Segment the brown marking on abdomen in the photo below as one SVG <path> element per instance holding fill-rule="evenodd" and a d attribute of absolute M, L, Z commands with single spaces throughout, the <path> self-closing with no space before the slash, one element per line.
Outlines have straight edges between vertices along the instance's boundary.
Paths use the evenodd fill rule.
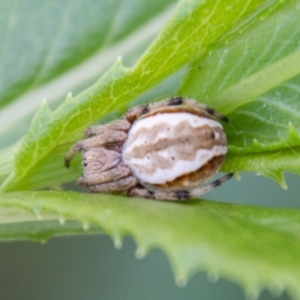
<path fill-rule="evenodd" d="M 176 160 L 185 160 L 189 161 L 195 159 L 195 156 L 198 150 L 203 149 L 211 149 L 215 146 L 226 146 L 227 144 L 226 137 L 222 128 L 218 127 L 211 127 L 206 125 L 199 127 L 193 127 L 187 122 L 182 122 L 173 128 L 176 133 L 176 138 L 174 138 L 174 134 L 172 133 L 170 138 L 164 138 L 157 141 L 155 140 L 160 131 L 166 130 L 167 124 L 160 124 L 151 128 L 141 130 L 131 137 L 130 138 L 130 143 L 134 143 L 135 140 L 141 138 L 139 134 L 144 134 L 149 139 L 147 145 L 137 145 L 131 152 L 126 155 L 126 159 L 130 160 L 132 158 L 142 158 L 157 152 L 169 148 L 171 148 L 176 152 L 174 153 Z M 219 137 L 217 140 L 215 133 L 218 133 Z"/>
<path fill-rule="evenodd" d="M 213 120 L 215 120 L 209 113 L 203 110 L 194 109 L 194 108 L 186 106 L 167 106 L 169 107 L 164 107 L 156 109 L 155 110 L 143 115 L 140 119 L 141 119 L 157 115 L 157 114 L 172 113 L 190 113 L 190 114 L 205 118 Z"/>
<path fill-rule="evenodd" d="M 225 155 L 221 155 L 214 157 L 202 167 L 195 171 L 187 174 L 182 175 L 176 178 L 172 181 L 167 182 L 163 184 L 154 184 L 144 183 L 146 187 L 152 189 L 175 190 L 189 190 L 196 187 L 200 186 L 213 176 L 219 169 L 225 159 Z"/>

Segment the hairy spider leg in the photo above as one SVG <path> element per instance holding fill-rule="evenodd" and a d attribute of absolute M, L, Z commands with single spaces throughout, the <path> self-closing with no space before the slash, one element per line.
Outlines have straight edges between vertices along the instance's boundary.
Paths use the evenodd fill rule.
<path fill-rule="evenodd" d="M 65 166 L 68 167 L 70 166 L 70 162 L 75 153 L 95 147 L 99 147 L 109 143 L 114 143 L 121 142 L 125 141 L 127 137 L 127 133 L 120 131 L 108 130 L 102 135 L 96 136 L 85 139 L 76 143 L 70 148 L 65 157 Z"/>
<path fill-rule="evenodd" d="M 131 170 L 128 167 L 124 165 L 120 165 L 107 171 L 101 172 L 103 173 L 88 174 L 84 174 L 84 177 L 80 177 L 77 181 L 77 185 L 82 186 L 86 186 L 97 185 L 111 181 L 115 181 L 121 178 L 122 178 L 126 177 L 131 174 Z"/>
<path fill-rule="evenodd" d="M 84 138 L 89 138 L 89 137 L 101 135 L 107 132 L 112 130 L 115 131 L 123 131 L 127 132 L 130 128 L 131 127 L 131 123 L 127 120 L 126 119 L 122 119 L 120 120 L 116 120 L 104 125 L 98 125 L 87 128 L 85 132 L 84 133 Z"/>
<path fill-rule="evenodd" d="M 136 178 L 132 176 L 127 176 L 129 177 L 119 179 L 114 181 L 95 185 L 89 186 L 87 186 L 87 192 L 93 193 L 112 192 L 122 192 L 127 190 L 136 185 L 138 182 Z"/>

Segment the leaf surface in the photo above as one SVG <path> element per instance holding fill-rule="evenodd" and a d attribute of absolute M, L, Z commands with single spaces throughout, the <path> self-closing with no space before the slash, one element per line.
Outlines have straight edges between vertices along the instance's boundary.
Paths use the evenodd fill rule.
<path fill-rule="evenodd" d="M 15 100 L 21 95 L 53 79 L 92 56 L 96 52 L 109 47 L 124 38 L 143 25 L 169 6 L 174 1 L 170 0 L 162 1 L 148 1 L 139 2 L 133 0 L 126 5 L 120 1 L 113 0 L 97 1 L 93 0 L 81 1 L 40 1 L 36 0 L 24 1 L 4 1 L 0 2 L 0 37 L 2 48 L 0 55 L 0 76 L 1 80 L 0 91 L 1 96 L 0 103 L 0 108 Z M 133 4 L 136 9 L 131 9 Z M 22 48 L 22 55 L 19 54 Z M 16 60 L 18 64 L 14 64 Z"/>
<path fill-rule="evenodd" d="M 57 107 L 65 97 L 70 90 L 75 94 L 89 86 L 105 72 L 121 53 L 126 64 L 132 65 L 149 45 L 155 36 L 164 25 L 174 8 L 175 0 L 168 0 L 164 1 L 154 0 L 137 1 L 133 0 L 123 1 L 117 0 L 59 1 L 42 1 L 34 0 L 9 2 L 2 0 L 0 4 L 0 39 L 1 43 L 0 58 L 0 136 L 1 142 L 0 149 L 10 145 L 24 135 L 29 127 L 30 121 L 42 99 L 46 97 L 51 107 Z"/>
<path fill-rule="evenodd" d="M 71 192 L 20 192 L 1 195 L 0 206 L 20 208 L 32 213 L 32 220 L 28 220 L 28 226 L 24 226 L 21 235 L 19 225 L 10 228 L 10 235 L 27 238 L 29 237 L 43 240 L 51 235 L 77 233 L 81 231 L 77 223 L 65 223 L 68 225 L 51 226 L 46 230 L 50 221 L 40 221 L 41 225 L 35 225 L 36 233 L 32 232 L 31 224 L 37 216 L 41 219 L 48 218 L 49 213 L 57 215 L 56 219 L 66 220 L 71 219 L 78 221 L 88 230 L 88 225 L 97 225 L 114 239 L 115 245 L 119 247 L 123 236 L 129 234 L 135 238 L 137 245 L 137 257 L 143 257 L 152 247 L 158 247 L 166 252 L 175 273 L 176 280 L 179 285 L 183 285 L 191 275 L 200 270 L 206 270 L 210 278 L 216 280 L 220 275 L 232 280 L 243 286 L 248 296 L 257 297 L 262 287 L 268 287 L 275 295 L 285 290 L 296 299 L 300 297 L 300 288 L 299 284 L 300 272 L 300 243 L 299 239 L 300 221 L 300 211 L 291 209 L 280 209 L 233 205 L 201 200 L 193 200 L 186 203 L 170 203 L 147 201 L 142 199 L 103 195 L 90 195 Z M 4 226 L 0 225 L 0 238 L 5 239 L 1 230 Z M 92 227 L 90 231 L 95 233 L 96 227 Z"/>
<path fill-rule="evenodd" d="M 177 7 L 172 18 L 150 47 L 133 68 L 128 69 L 124 67 L 120 58 L 116 62 L 95 84 L 75 97 L 68 95 L 67 99 L 54 111 L 50 111 L 45 101 L 36 114 L 19 150 L 16 154 L 14 170 L 2 185 L 1 191 L 21 190 L 25 185 L 27 189 L 33 188 L 28 182 L 22 183 L 33 174 L 33 170 L 37 165 L 41 169 L 41 161 L 46 159 L 55 148 L 71 141 L 87 126 L 101 117 L 115 109 L 119 108 L 158 83 L 190 61 L 201 52 L 200 49 L 205 52 L 205 48 L 226 32 L 230 30 L 244 19 L 254 13 L 259 8 L 266 2 L 259 0 L 248 1 L 246 5 L 241 1 L 233 3 L 225 1 L 208 2 L 194 1 L 181 1 Z M 63 165 L 57 171 L 56 182 L 51 184 L 59 184 L 59 175 Z M 45 180 L 40 187 L 49 186 L 50 182 Z M 226 18 L 224 19 L 222 14 L 223 10 L 227 10 Z"/>
<path fill-rule="evenodd" d="M 299 210 L 259 208 L 192 200 L 186 204 L 145 201 L 110 195 L 90 195 L 67 192 L 23 192 L 32 189 L 49 187 L 73 180 L 80 174 L 80 157 L 75 157 L 69 170 L 63 167 L 63 158 L 69 146 L 82 135 L 82 131 L 88 126 L 103 117 L 109 120 L 117 109 L 123 111 L 130 102 L 154 100 L 143 95 L 153 87 L 157 88 L 155 99 L 164 94 L 157 87 L 176 72 L 186 74 L 178 93 L 206 103 L 229 116 L 231 122 L 224 126 L 228 137 L 229 151 L 223 170 L 238 172 L 244 170 L 263 174 L 276 180 L 284 186 L 283 171 L 299 173 L 299 99 L 300 82 L 299 47 L 299 14 L 300 2 L 295 0 L 287 1 L 201 1 L 181 0 L 171 19 L 140 59 L 133 55 L 136 62 L 131 68 L 124 67 L 120 58 L 97 82 L 77 96 L 68 95 L 65 101 L 54 110 L 44 101 L 36 114 L 28 131 L 21 144 L 0 153 L 0 181 L 5 180 L 1 187 L 2 192 L 19 191 L 0 195 L 1 212 L 0 239 L 33 239 L 43 241 L 51 236 L 103 231 L 111 235 L 118 247 L 124 235 L 133 235 L 138 245 L 137 256 L 142 257 L 150 248 L 157 247 L 165 251 L 173 267 L 178 284 L 182 284 L 197 271 L 206 270 L 210 278 L 226 277 L 242 285 L 249 296 L 256 297 L 262 288 L 269 288 L 275 295 L 286 289 L 295 300 L 300 297 L 299 283 L 299 222 Z M 114 23 L 101 27 L 105 34 L 100 43 L 90 39 L 94 36 L 86 27 L 78 27 L 82 34 L 71 34 L 64 40 L 68 19 L 49 35 L 51 39 L 37 48 L 41 53 L 24 68 L 24 62 L 19 64 L 22 72 L 9 73 L 8 64 L 0 73 L 5 78 L 3 107 L 28 91 L 53 79 L 82 62 L 102 47 L 108 47 L 145 24 L 146 18 L 130 24 L 131 13 L 123 7 L 118 11 L 124 19 L 118 17 L 113 2 L 98 1 L 98 5 L 111 5 L 107 18 L 114 16 Z M 8 25 L 7 11 L 18 11 L 18 2 L 2 2 L 4 19 Z M 73 20 L 77 14 L 66 8 L 66 2 L 62 1 L 55 8 Z M 104 19 L 97 18 L 87 25 L 98 27 Z M 14 50 L 9 58 L 2 56 L 9 63 L 17 59 Z M 165 8 L 157 2 L 157 9 L 150 18 Z M 78 55 L 74 49 L 82 49 L 83 56 Z M 83 10 L 79 4 L 74 11 Z M 19 41 L 15 39 L 17 49 Z M 29 55 L 25 51 L 24 59 Z"/>
<path fill-rule="evenodd" d="M 229 34 L 225 40 L 215 45 L 208 56 L 196 60 L 192 65 L 179 91 L 180 94 L 184 94 L 208 104 L 228 115 L 230 123 L 224 125 L 229 144 L 229 152 L 222 171 L 231 172 L 248 171 L 258 173 L 270 177 L 286 188 L 283 172 L 287 171 L 300 175 L 299 157 L 300 153 L 300 140 L 299 136 L 300 126 L 299 120 L 300 110 L 300 99 L 298 91 L 300 90 L 300 30 L 298 24 L 300 9 L 299 1 L 288 1 L 283 4 L 261 12 L 256 17 L 260 22 L 254 21 L 250 27 L 248 22 L 239 28 L 238 35 L 234 32 Z"/>

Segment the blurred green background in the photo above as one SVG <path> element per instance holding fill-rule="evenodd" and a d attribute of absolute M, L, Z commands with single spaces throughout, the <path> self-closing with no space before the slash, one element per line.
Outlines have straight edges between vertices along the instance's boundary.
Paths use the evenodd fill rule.
<path fill-rule="evenodd" d="M 78 236 L 53 238 L 44 244 L 23 241 L 13 242 L 1 242 L 0 247 L 0 299 L 10 300 L 25 299 L 61 300 L 65 299 L 80 300 L 86 300 L 107 299 L 111 300 L 124 299 L 136 300 L 141 299 L 162 299 L 166 300 L 201 299 L 205 300 L 218 299 L 245 299 L 242 289 L 235 284 L 223 279 L 215 281 L 208 278 L 205 272 L 195 274 L 184 288 L 176 286 L 171 269 L 166 257 L 160 250 L 154 249 L 142 260 L 136 259 L 134 254 L 136 249 L 134 241 L 130 237 L 125 238 L 122 249 L 116 249 L 111 239 L 105 235 L 86 235 Z M 241 181 L 232 180 L 207 195 L 205 199 L 216 199 L 220 201 L 233 200 L 237 203 L 278 207 L 300 207 L 298 177 L 291 175 L 287 175 L 288 190 L 283 190 L 280 186 L 269 179 L 252 174 L 244 173 Z M 289 299 L 288 294 L 272 295 L 267 291 L 263 291 L 258 299 Z"/>

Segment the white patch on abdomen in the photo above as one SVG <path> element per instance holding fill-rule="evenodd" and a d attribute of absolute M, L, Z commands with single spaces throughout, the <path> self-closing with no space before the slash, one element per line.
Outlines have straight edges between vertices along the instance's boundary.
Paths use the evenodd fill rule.
<path fill-rule="evenodd" d="M 197 154 L 193 160 L 185 161 L 187 160 L 181 160 L 175 161 L 173 165 L 169 168 L 165 169 L 155 166 L 155 170 L 153 173 L 142 170 L 151 170 L 153 167 L 152 161 L 146 158 L 132 158 L 127 164 L 132 170 L 135 176 L 142 182 L 152 184 L 163 184 L 172 181 L 177 178 L 181 176 L 195 171 L 207 164 L 213 157 L 227 154 L 227 147 L 221 146 L 214 146 L 213 149 L 202 149 L 197 151 Z M 162 151 L 158 151 L 157 154 L 168 159 L 171 155 L 167 149 Z"/>

